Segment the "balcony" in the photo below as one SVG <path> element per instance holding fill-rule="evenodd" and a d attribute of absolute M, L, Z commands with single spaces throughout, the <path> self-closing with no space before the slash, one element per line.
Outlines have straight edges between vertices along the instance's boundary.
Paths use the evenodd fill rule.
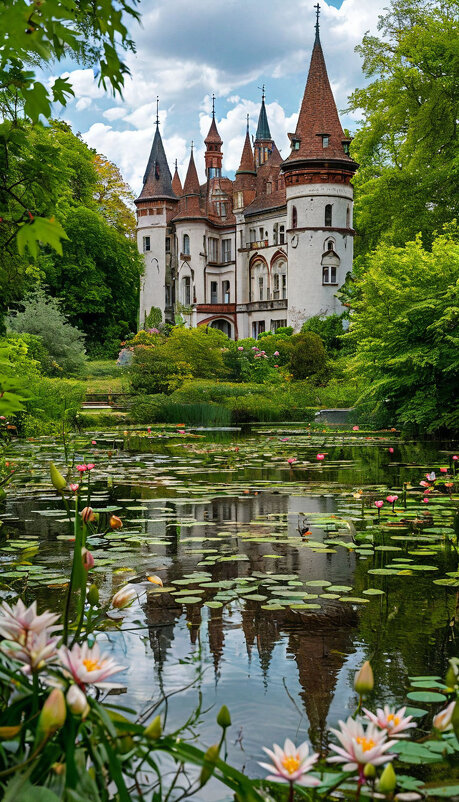
<path fill-rule="evenodd" d="M 288 299 L 270 299 L 272 300 L 258 301 L 250 301 L 250 303 L 238 305 L 238 311 L 245 311 L 249 312 L 260 311 L 266 311 L 285 310 L 288 306 Z"/>

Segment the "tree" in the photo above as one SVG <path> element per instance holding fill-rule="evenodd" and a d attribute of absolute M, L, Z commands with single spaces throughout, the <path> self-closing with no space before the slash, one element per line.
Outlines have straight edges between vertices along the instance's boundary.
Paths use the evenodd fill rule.
<path fill-rule="evenodd" d="M 282 356 L 289 356 L 288 369 L 291 373 L 294 380 L 298 380 L 311 379 L 317 382 L 324 381 L 327 377 L 327 356 L 323 341 L 318 335 L 312 332 L 307 332 L 294 335 L 285 340 L 285 342 L 279 344 L 279 350 Z"/>
<path fill-rule="evenodd" d="M 309 318 L 303 325 L 301 329 L 301 333 L 312 332 L 318 335 L 322 340 L 328 352 L 332 352 L 340 350 L 343 346 L 342 336 L 344 332 L 343 325 L 344 315 L 335 314 L 325 317 L 318 315 Z"/>
<path fill-rule="evenodd" d="M 79 376 L 84 372 L 85 362 L 84 335 L 69 323 L 64 314 L 58 301 L 46 295 L 43 290 L 39 290 L 27 297 L 23 303 L 23 310 L 10 318 L 8 322 L 10 330 L 14 332 L 35 335 L 40 338 L 49 357 L 47 364 L 42 365 L 48 375 L 69 376 Z"/>
<path fill-rule="evenodd" d="M 96 4 L 91 0 L 61 0 L 54 2 L 39 0 L 9 0 L 0 4 L 0 110 L 3 121 L 0 126 L 0 146 L 4 163 L 8 164 L 10 151 L 14 152 L 24 145 L 23 119 L 37 124 L 41 116 L 49 120 L 51 116 L 51 103 L 58 102 L 65 105 L 69 96 L 75 94 L 68 79 L 57 77 L 48 86 L 37 78 L 36 70 L 51 62 L 58 62 L 72 57 L 81 63 L 93 66 L 101 84 L 106 88 L 110 85 L 114 92 L 121 92 L 128 69 L 120 57 L 120 49 L 134 51 L 134 45 L 128 33 L 125 21 L 129 18 L 139 19 L 134 8 L 139 0 L 101 0 Z M 0 166 L 0 214 L 3 232 L 7 234 L 2 245 L 9 248 L 16 235 L 19 253 L 23 255 L 27 249 L 32 257 L 37 257 L 39 243 L 48 244 L 59 252 L 65 234 L 60 224 L 53 215 L 36 214 L 23 198 L 21 189 Z M 32 167 L 35 173 L 39 168 L 35 154 L 31 151 Z"/>
<path fill-rule="evenodd" d="M 87 334 L 89 348 L 93 353 L 98 352 L 115 357 L 119 349 L 119 341 L 126 338 L 127 334 L 136 329 L 139 287 L 142 261 L 135 244 L 108 224 L 96 211 L 78 206 L 66 221 L 67 240 L 64 245 L 62 256 L 54 255 L 46 267 L 46 281 L 53 293 L 62 299 L 63 307 L 73 323 Z"/>
<path fill-rule="evenodd" d="M 452 227 L 433 240 L 431 252 L 425 249 L 420 236 L 402 248 L 380 246 L 368 258 L 367 270 L 357 281 L 357 290 L 354 295 L 350 329 L 347 335 L 356 350 L 353 366 L 355 373 L 364 378 L 366 389 L 359 403 L 378 416 L 381 423 L 408 425 L 421 431 L 437 431 L 443 427 L 452 430 L 459 429 L 459 413 L 457 405 L 457 388 L 459 381 L 459 238 L 456 228 Z"/>
<path fill-rule="evenodd" d="M 96 171 L 97 179 L 94 194 L 94 198 L 97 209 L 107 222 L 120 233 L 124 233 L 131 239 L 135 239 L 136 221 L 133 211 L 134 194 L 128 185 L 124 180 L 118 167 L 101 155 L 95 154 L 93 162 Z"/>
<path fill-rule="evenodd" d="M 459 163 L 458 140 L 459 98 L 459 62 L 457 46 L 457 34 L 459 15 L 457 0 L 392 0 L 386 14 L 380 17 L 379 27 L 380 37 L 366 34 L 357 50 L 363 56 L 363 72 L 370 82 L 365 88 L 354 91 L 350 99 L 350 110 L 363 110 L 363 122 L 352 144 L 352 156 L 361 164 L 354 181 L 356 196 L 355 216 L 358 235 L 357 254 L 367 254 L 381 242 L 402 246 L 420 231 L 425 245 L 429 246 L 436 231 L 459 214 Z"/>

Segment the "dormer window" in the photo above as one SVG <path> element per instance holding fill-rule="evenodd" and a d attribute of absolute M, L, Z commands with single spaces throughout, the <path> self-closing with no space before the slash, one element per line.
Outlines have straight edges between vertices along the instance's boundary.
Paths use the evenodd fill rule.
<path fill-rule="evenodd" d="M 329 135 L 325 134 L 323 134 L 322 137 L 322 144 L 323 148 L 328 148 L 329 146 Z"/>
<path fill-rule="evenodd" d="M 298 151 L 300 147 L 300 139 L 292 136 L 291 139 L 291 147 L 293 151 Z"/>
<path fill-rule="evenodd" d="M 343 150 L 346 156 L 350 154 L 350 141 L 348 140 L 343 140 L 342 144 L 343 146 Z"/>

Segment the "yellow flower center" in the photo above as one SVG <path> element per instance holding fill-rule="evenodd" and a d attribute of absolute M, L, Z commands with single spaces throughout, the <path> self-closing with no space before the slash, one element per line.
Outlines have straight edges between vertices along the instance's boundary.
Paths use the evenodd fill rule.
<path fill-rule="evenodd" d="M 82 661 L 87 671 L 90 672 L 98 669 L 101 668 L 101 664 L 96 660 L 86 659 Z"/>
<path fill-rule="evenodd" d="M 356 738 L 356 742 L 362 747 L 363 752 L 365 752 L 369 751 L 374 748 L 376 744 L 375 743 L 372 739 L 369 739 L 363 736 L 361 736 Z"/>
<path fill-rule="evenodd" d="M 387 717 L 387 721 L 391 723 L 395 726 L 398 726 L 400 722 L 400 718 L 399 717 L 394 715 L 395 714 L 389 714 Z"/>
<path fill-rule="evenodd" d="M 285 756 L 282 761 L 283 766 L 289 774 L 292 774 L 298 770 L 300 766 L 300 761 L 298 757 L 290 756 Z"/>

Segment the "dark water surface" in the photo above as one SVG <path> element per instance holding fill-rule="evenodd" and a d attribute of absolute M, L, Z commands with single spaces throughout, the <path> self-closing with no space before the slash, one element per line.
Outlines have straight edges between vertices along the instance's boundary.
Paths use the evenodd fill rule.
<path fill-rule="evenodd" d="M 127 670 L 118 678 L 127 685 L 119 700 L 140 710 L 163 694 L 190 687 L 169 699 L 168 729 L 178 727 L 196 707 L 202 692 L 203 710 L 195 729 L 206 747 L 219 739 L 215 715 L 223 702 L 230 708 L 233 724 L 229 734 L 229 760 L 253 776 L 261 776 L 262 747 L 290 737 L 298 741 L 308 739 L 318 751 L 326 748 L 328 728 L 355 710 L 354 673 L 365 659 L 371 659 L 377 684 L 370 704 L 389 702 L 406 703 L 410 676 L 444 674 L 448 659 L 456 650 L 451 624 L 457 592 L 433 582 L 458 568 L 456 551 L 451 546 L 454 504 L 446 492 L 433 494 L 425 505 L 419 482 L 427 471 L 452 466 L 453 444 L 401 442 L 396 432 L 321 432 L 290 426 L 261 426 L 243 432 L 190 431 L 181 436 L 171 427 L 145 432 L 108 432 L 76 438 L 68 447 L 75 451 L 75 462 L 93 461 L 91 505 L 95 508 L 116 507 L 124 529 L 90 539 L 96 567 L 91 573 L 103 600 L 129 581 L 139 590 L 139 601 L 123 613 L 121 630 L 102 634 Z M 64 465 L 62 446 L 49 439 L 12 445 L 12 459 L 20 469 L 0 513 L 11 539 L 1 545 L 2 582 L 39 598 L 39 604 L 61 610 L 72 547 L 61 502 L 48 483 L 48 460 Z M 399 494 L 395 517 L 386 501 L 379 527 L 373 500 L 385 498 L 389 490 Z M 170 591 L 161 591 L 146 578 L 157 573 Z M 428 705 L 420 726 L 428 729 L 435 708 Z M 402 504 L 403 483 L 411 483 L 406 510 Z M 214 786 L 205 798 L 222 799 L 222 790 Z M 387 566 L 396 567 L 391 574 L 367 573 Z"/>

